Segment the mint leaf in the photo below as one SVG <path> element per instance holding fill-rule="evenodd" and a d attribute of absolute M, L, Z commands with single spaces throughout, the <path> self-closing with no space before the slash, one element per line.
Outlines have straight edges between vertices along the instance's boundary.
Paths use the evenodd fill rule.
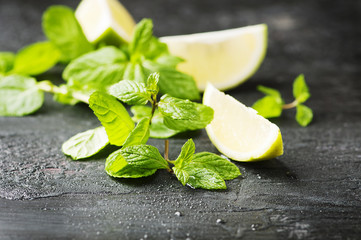
<path fill-rule="evenodd" d="M 44 100 L 44 95 L 42 91 L 38 89 L 36 80 L 34 78 L 18 75 L 10 75 L 0 79 L 0 116 L 22 116 L 30 114 L 34 112 L 39 109 L 42 105 Z"/>
<path fill-rule="evenodd" d="M 190 163 L 193 157 L 193 155 L 195 152 L 195 145 L 192 139 L 189 139 L 182 147 L 180 155 L 179 155 L 174 164 L 175 164 L 176 168 L 177 166 L 180 170 L 182 168 L 189 163 Z"/>
<path fill-rule="evenodd" d="M 94 92 L 89 99 L 89 105 L 99 120 L 105 128 L 110 142 L 112 145 L 122 146 L 129 134 L 134 128 L 134 123 L 130 117 L 127 111 L 122 104 L 113 97 L 107 94 L 100 92 Z"/>
<path fill-rule="evenodd" d="M 137 57 L 139 56 L 137 55 L 143 54 L 147 51 L 151 40 L 153 36 L 153 24 L 151 20 L 149 19 L 143 19 L 137 24 L 133 34 L 133 36 L 132 40 L 129 45 L 129 51 L 132 57 L 132 58 Z"/>
<path fill-rule="evenodd" d="M 111 86 L 108 90 L 109 93 L 113 96 L 126 103 L 130 105 L 145 105 L 151 98 L 151 94 L 149 93 L 148 92 L 145 84 L 130 80 L 123 80 Z"/>
<path fill-rule="evenodd" d="M 132 119 L 137 122 L 138 122 L 144 118 L 147 117 L 151 117 L 152 107 L 139 105 L 135 105 L 137 106 L 131 106 L 130 111 L 131 111 L 133 115 Z M 153 123 L 153 118 L 152 121 Z"/>
<path fill-rule="evenodd" d="M 21 74 L 32 75 L 37 75 L 43 73 L 51 68 L 59 61 L 61 54 L 57 48 L 50 42 L 46 41 L 47 42 L 40 42 L 32 44 L 20 50 L 17 54 L 14 63 L 14 68 L 12 72 Z"/>
<path fill-rule="evenodd" d="M 95 49 L 94 46 L 87 40 L 78 22 L 75 17 L 73 10 L 70 7 L 60 6 L 52 6 L 47 9 L 44 13 L 42 22 L 43 30 L 48 39 L 61 51 L 62 55 L 62 61 L 67 62 Z"/>
<path fill-rule="evenodd" d="M 104 147 L 108 145 L 109 143 L 108 137 L 104 127 L 100 127 L 93 129 L 77 134 L 69 139 L 65 142 L 64 142 L 62 146 L 62 150 L 64 154 L 70 156 L 74 160 L 82 159 L 90 157 L 94 155 L 104 148 Z"/>
<path fill-rule="evenodd" d="M 260 85 L 258 86 L 257 87 L 257 91 L 258 90 L 266 95 L 266 96 L 260 99 L 253 104 L 252 108 L 256 110 L 260 115 L 266 118 L 270 118 L 277 117 L 281 116 L 282 110 L 282 109 L 284 102 L 281 96 L 280 92 L 275 89 Z"/>
<path fill-rule="evenodd" d="M 105 47 L 95 51 L 91 52 L 80 57 L 71 62 L 65 69 L 63 73 L 63 78 L 67 81 L 69 85 L 86 90 L 99 90 L 104 91 L 109 86 L 115 83 L 120 81 L 122 79 L 124 64 L 127 59 L 126 55 L 120 50 L 114 47 L 110 46 L 109 47 Z"/>
<path fill-rule="evenodd" d="M 304 105 L 300 104 L 296 106 L 296 119 L 299 124 L 304 127 L 305 127 L 311 122 L 313 118 L 313 114 L 312 110 L 308 107 Z"/>
<path fill-rule="evenodd" d="M 182 184 L 184 186 L 186 185 L 189 179 L 189 175 L 187 171 L 186 171 L 181 168 L 179 168 L 175 166 L 175 167 L 172 168 L 172 169 L 174 172 L 177 178 Z"/>
<path fill-rule="evenodd" d="M 195 150 L 195 146 L 193 141 L 190 138 L 183 146 L 181 152 L 176 161 L 172 162 L 174 165 L 173 170 L 176 176 L 183 185 L 187 184 L 194 188 L 215 189 L 225 189 L 226 187 L 224 180 L 228 180 L 233 179 L 237 177 L 241 174 L 237 166 L 225 159 L 215 154 L 211 153 L 205 152 L 194 154 Z"/>
<path fill-rule="evenodd" d="M 157 148 L 150 145 L 140 144 L 142 145 L 135 145 L 124 148 L 121 149 L 121 152 L 127 163 L 133 166 L 135 166 L 146 169 L 169 169 L 168 163 L 167 162 L 160 154 Z"/>
<path fill-rule="evenodd" d="M 146 143 L 149 138 L 149 133 L 150 135 L 149 129 L 149 125 L 150 119 L 148 118 L 143 118 L 136 126 L 131 132 L 124 143 L 123 146 L 124 147 L 132 146 L 133 145 L 146 144 Z"/>
<path fill-rule="evenodd" d="M 191 161 L 187 166 L 187 168 L 191 167 L 198 168 L 205 168 L 211 170 L 215 172 L 225 180 L 228 180 L 233 179 L 241 175 L 239 168 L 228 160 L 213 153 L 206 152 L 202 152 L 200 153 L 194 154 L 192 159 Z"/>
<path fill-rule="evenodd" d="M 126 66 L 124 72 L 123 79 L 132 80 L 136 81 L 140 83 L 145 83 L 146 78 L 146 74 L 143 68 L 139 63 L 135 63 L 129 62 Z"/>
<path fill-rule="evenodd" d="M 222 177 L 215 172 L 211 170 L 204 168 L 198 168 L 188 167 L 188 166 L 183 169 L 190 175 L 188 179 L 187 184 L 193 188 L 214 189 L 225 189 L 227 188 L 225 182 Z"/>
<path fill-rule="evenodd" d="M 268 96 L 271 96 L 278 100 L 282 101 L 281 95 L 279 91 L 275 89 L 267 87 L 260 85 L 258 87 L 257 85 L 257 90 L 263 93 Z"/>
<path fill-rule="evenodd" d="M 192 76 L 186 74 L 178 71 L 175 68 L 163 66 L 150 61 L 143 61 L 143 67 L 150 72 L 160 72 L 159 86 L 160 92 L 168 94 L 174 97 L 185 99 L 196 100 L 200 99 L 200 95 L 198 89 L 194 80 Z"/>
<path fill-rule="evenodd" d="M 10 71 L 13 67 L 14 62 L 15 58 L 15 54 L 11 52 L 0 52 L 0 76 L 2 72 L 4 74 Z"/>
<path fill-rule="evenodd" d="M 258 100 L 253 104 L 252 108 L 256 110 L 260 115 L 266 118 L 270 118 L 277 117 L 281 116 L 282 112 L 283 101 L 281 99 L 281 103 L 276 97 L 270 96 L 266 96 Z"/>
<path fill-rule="evenodd" d="M 159 80 L 159 73 L 155 72 L 155 73 L 150 74 L 147 80 L 147 87 L 146 87 L 148 92 L 154 96 L 156 96 L 158 94 L 159 90 L 158 84 Z"/>
<path fill-rule="evenodd" d="M 163 118 L 162 114 L 159 113 L 158 109 L 156 109 L 152 119 L 152 122 L 150 126 L 150 137 L 155 138 L 165 139 L 173 136 L 179 133 L 181 131 L 174 130 L 167 127 L 163 122 Z M 146 106 L 142 106 L 138 105 L 140 106 L 132 106 L 130 110 L 133 114 L 133 120 L 136 121 L 140 121 L 142 118 L 151 116 L 151 111 L 152 111 L 151 107 Z"/>
<path fill-rule="evenodd" d="M 213 117 L 213 109 L 209 107 L 202 104 L 195 103 L 188 100 L 184 100 L 172 97 L 168 95 L 164 95 L 160 100 L 158 107 L 160 111 L 164 118 L 164 124 L 169 128 L 181 131 L 201 129 L 205 127 L 212 121 Z"/>
<path fill-rule="evenodd" d="M 105 170 L 107 174 L 113 177 L 122 178 L 137 178 L 149 176 L 154 174 L 157 170 L 158 169 L 150 169 L 140 168 L 139 166 L 135 166 L 128 164 L 122 154 L 121 149 L 119 149 L 107 157 L 105 165 Z"/>
<path fill-rule="evenodd" d="M 155 59 L 155 63 L 156 63 L 165 67 L 176 68 L 176 66 L 180 63 L 184 62 L 185 61 L 181 58 L 176 56 L 170 55 L 163 55 Z"/>
<path fill-rule="evenodd" d="M 153 36 L 150 40 L 149 43 L 148 49 L 143 53 L 146 59 L 152 60 L 153 61 L 159 57 L 165 55 L 169 55 L 169 53 L 167 45 L 164 43 L 159 41 L 159 39 Z"/>
<path fill-rule="evenodd" d="M 298 103 L 302 103 L 306 101 L 310 96 L 309 90 L 304 78 L 304 74 L 300 74 L 295 80 L 293 84 L 293 94 Z"/>

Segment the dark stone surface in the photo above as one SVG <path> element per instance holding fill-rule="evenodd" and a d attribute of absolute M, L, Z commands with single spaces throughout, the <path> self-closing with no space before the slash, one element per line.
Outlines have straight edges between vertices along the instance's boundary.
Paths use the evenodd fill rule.
<path fill-rule="evenodd" d="M 361 57 L 360 1 L 189 1 L 122 1 L 137 20 L 147 16 L 155 21 L 155 32 L 158 36 L 182 34 L 223 29 L 267 22 L 269 29 L 269 46 L 266 59 L 257 74 L 244 84 L 228 92 L 249 106 L 262 95 L 256 91 L 256 86 L 261 84 L 279 89 L 287 100 L 292 101 L 292 80 L 300 73 L 304 73 L 313 95 L 307 103 L 314 111 L 314 120 L 308 128 L 299 127 L 294 119 L 295 111 L 291 110 L 273 122 L 279 125 L 283 135 L 285 154 L 277 159 L 256 163 L 236 163 L 242 171 L 242 177 L 227 182 L 228 189 L 224 191 L 193 190 L 182 186 L 175 178 L 163 170 L 151 177 L 134 180 L 118 180 L 108 177 L 104 171 L 104 156 L 99 155 L 88 161 L 70 161 L 60 151 L 61 143 L 76 133 L 100 125 L 86 105 L 62 106 L 52 101 L 50 94 L 40 111 L 33 115 L 21 118 L 0 118 L 0 239 L 62 239 L 66 238 L 83 239 L 316 239 L 361 239 L 361 85 L 359 80 Z M 12 1 L 0 0 L 0 51 L 15 51 L 27 44 L 44 39 L 41 29 L 41 13 L 51 4 L 65 4 L 75 8 L 78 1 L 36 1 Z M 195 139 L 197 151 L 209 151 L 217 153 L 203 130 L 189 135 Z M 170 157 L 174 159 L 188 136 L 172 138 Z M 38 79 L 59 79 L 61 69 L 57 68 Z M 162 141 L 151 139 L 150 143 L 163 149 Z"/>

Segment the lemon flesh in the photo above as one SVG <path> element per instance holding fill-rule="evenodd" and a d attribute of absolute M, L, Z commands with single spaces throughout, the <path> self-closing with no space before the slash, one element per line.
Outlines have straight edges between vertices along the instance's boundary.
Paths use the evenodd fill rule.
<path fill-rule="evenodd" d="M 204 93 L 203 100 L 203 104 L 212 107 L 214 111 L 214 119 L 206 128 L 207 133 L 211 141 L 220 152 L 232 159 L 238 161 L 256 161 L 274 158 L 283 154 L 283 147 L 282 138 L 280 130 L 277 126 L 258 114 L 254 109 L 247 107 L 232 97 L 218 90 L 213 85 L 208 84 Z"/>
<path fill-rule="evenodd" d="M 135 22 L 132 17 L 122 4 L 116 0 L 82 0 L 75 11 L 75 15 L 81 26 L 85 35 L 89 41 L 95 44 L 101 42 L 108 44 L 117 45 L 123 42 L 129 42 L 135 27 Z"/>
<path fill-rule="evenodd" d="M 207 82 L 211 83 L 217 88 L 223 90 L 232 88 L 242 83 L 254 74 L 264 59 L 267 47 L 267 25 L 263 24 L 233 29 L 211 32 L 186 35 L 163 37 L 159 39 L 168 45 L 169 50 L 172 54 L 183 58 L 185 62 L 178 65 L 178 69 L 193 76 L 200 91 L 204 91 Z"/>

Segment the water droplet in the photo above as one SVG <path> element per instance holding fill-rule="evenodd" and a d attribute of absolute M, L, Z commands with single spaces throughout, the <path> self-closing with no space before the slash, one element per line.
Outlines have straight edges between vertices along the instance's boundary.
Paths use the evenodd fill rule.
<path fill-rule="evenodd" d="M 225 223 L 225 221 L 221 219 L 217 219 L 216 222 L 217 224 L 221 224 Z"/>
<path fill-rule="evenodd" d="M 175 215 L 179 217 L 183 215 L 178 211 L 174 213 L 176 214 Z"/>
<path fill-rule="evenodd" d="M 258 230 L 259 226 L 259 224 L 252 224 L 251 226 L 251 230 L 255 231 Z"/>

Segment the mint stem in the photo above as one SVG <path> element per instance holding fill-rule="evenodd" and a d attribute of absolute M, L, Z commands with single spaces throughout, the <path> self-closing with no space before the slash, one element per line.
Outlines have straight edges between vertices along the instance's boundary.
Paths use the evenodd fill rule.
<path fill-rule="evenodd" d="M 168 155 L 169 153 L 169 141 L 167 138 L 165 141 L 164 159 L 168 161 L 169 159 Z"/>
<path fill-rule="evenodd" d="M 38 88 L 43 91 L 45 92 L 54 93 L 64 94 L 65 95 L 69 93 L 66 89 L 62 89 L 57 86 L 53 84 L 49 81 L 45 80 L 38 83 Z M 78 92 L 74 92 L 70 95 L 75 99 L 76 99 L 87 104 L 89 104 L 89 98 L 88 96 Z"/>
<path fill-rule="evenodd" d="M 286 104 L 285 103 L 282 107 L 282 109 L 290 109 L 296 107 L 298 105 L 298 101 L 296 100 L 293 101 L 293 102 Z"/>
<path fill-rule="evenodd" d="M 151 126 L 152 119 L 154 115 L 156 109 L 158 105 L 156 95 L 152 95 L 152 99 L 151 103 L 152 105 L 152 109 L 150 119 L 150 124 Z"/>

